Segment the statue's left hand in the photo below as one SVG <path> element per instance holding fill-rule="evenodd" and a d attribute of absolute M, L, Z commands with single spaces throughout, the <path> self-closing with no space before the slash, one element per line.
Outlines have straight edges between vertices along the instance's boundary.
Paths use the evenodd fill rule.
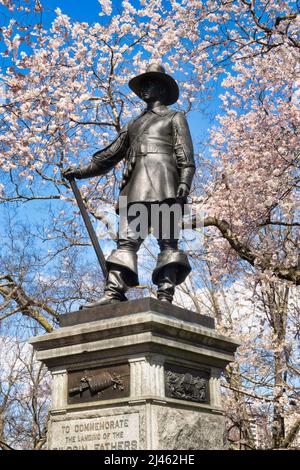
<path fill-rule="evenodd" d="M 189 195 L 190 190 L 188 185 L 184 183 L 180 183 L 177 190 L 177 198 L 183 198 Z"/>

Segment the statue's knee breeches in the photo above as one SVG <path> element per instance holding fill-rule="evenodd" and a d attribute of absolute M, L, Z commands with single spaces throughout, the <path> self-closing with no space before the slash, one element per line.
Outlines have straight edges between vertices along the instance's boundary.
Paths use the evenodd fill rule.
<path fill-rule="evenodd" d="M 191 267 L 189 263 L 188 256 L 183 251 L 176 249 L 166 249 L 159 254 L 157 259 L 157 263 L 152 275 L 152 280 L 154 284 L 159 285 L 162 283 L 167 271 L 169 277 L 171 276 L 173 285 L 179 285 L 184 281 L 191 271 Z"/>
<path fill-rule="evenodd" d="M 131 243 L 127 240 L 122 243 L 118 242 L 118 246 L 117 249 L 113 250 L 109 256 L 106 261 L 108 271 L 116 267 L 123 272 L 123 276 L 125 280 L 128 287 L 133 287 L 139 284 L 138 274 L 137 257 L 137 252 L 140 246 L 136 243 Z"/>

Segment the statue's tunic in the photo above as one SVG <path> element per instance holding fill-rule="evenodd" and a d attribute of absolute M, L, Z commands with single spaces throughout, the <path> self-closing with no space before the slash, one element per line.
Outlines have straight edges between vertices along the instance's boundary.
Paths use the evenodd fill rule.
<path fill-rule="evenodd" d="M 169 199 L 175 199 L 179 183 L 185 183 L 190 189 L 195 170 L 192 141 L 188 125 L 184 114 L 170 109 L 166 106 L 161 105 L 149 111 L 145 111 L 136 119 L 132 121 L 123 128 L 118 136 L 108 147 L 95 153 L 90 164 L 81 170 L 81 177 L 96 176 L 105 174 L 124 158 L 125 166 L 121 186 L 121 196 L 127 196 L 127 203 L 138 202 L 148 202 L 163 201 Z"/>

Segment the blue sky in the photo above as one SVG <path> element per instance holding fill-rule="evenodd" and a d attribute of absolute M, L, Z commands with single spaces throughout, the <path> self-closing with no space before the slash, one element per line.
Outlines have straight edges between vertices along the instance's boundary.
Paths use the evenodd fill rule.
<path fill-rule="evenodd" d="M 57 0 L 44 0 L 43 4 L 47 6 L 50 9 L 55 10 L 56 8 L 60 8 L 64 14 L 65 13 L 75 20 L 88 22 L 90 23 L 98 21 L 99 19 L 98 13 L 100 12 L 100 6 L 98 0 L 82 0 L 84 1 L 65 0 L 61 1 Z M 121 1 L 115 0 L 113 5 L 120 5 Z"/>

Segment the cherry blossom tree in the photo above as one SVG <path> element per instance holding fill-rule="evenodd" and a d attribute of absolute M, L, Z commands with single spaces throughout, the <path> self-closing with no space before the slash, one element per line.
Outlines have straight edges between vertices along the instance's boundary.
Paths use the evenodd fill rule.
<path fill-rule="evenodd" d="M 299 85 L 299 36 L 297 32 L 298 16 L 294 24 L 290 23 L 291 15 L 274 18 L 273 24 L 267 16 L 263 25 L 253 4 L 243 2 L 260 30 L 267 34 L 269 42 L 258 40 L 253 49 L 244 48 L 236 54 L 232 67 L 227 72 L 222 84 L 226 91 L 222 94 L 223 112 L 219 118 L 219 123 L 211 131 L 211 147 L 214 158 L 213 178 L 205 188 L 204 199 L 208 216 L 205 221 L 205 226 L 216 227 L 215 231 L 210 230 L 210 253 L 205 256 L 215 268 L 213 272 L 214 283 L 224 275 L 224 265 L 227 264 L 227 273 L 232 273 L 237 261 L 245 267 L 254 283 L 252 303 L 258 314 L 257 320 L 249 330 L 242 333 L 242 355 L 228 375 L 229 385 L 231 392 L 228 409 L 233 411 L 232 421 L 240 427 L 242 443 L 250 448 L 255 448 L 250 425 L 254 415 L 261 416 L 269 414 L 270 443 L 274 448 L 291 446 L 300 426 L 299 419 L 288 429 L 289 416 L 294 414 L 297 406 L 295 382 L 299 377 L 294 339 L 298 336 L 294 315 L 295 285 L 299 285 L 299 155 L 299 120 L 300 116 Z M 272 392 L 267 397 L 254 390 Z M 289 281 L 283 284 L 279 279 Z M 257 315 L 252 314 L 252 322 Z"/>
<path fill-rule="evenodd" d="M 61 177 L 63 167 L 88 161 L 93 151 L 106 145 L 131 117 L 138 114 L 141 104 L 127 88 L 128 78 L 144 70 L 148 61 L 162 61 L 167 69 L 178 81 L 182 91 L 178 106 L 187 113 L 206 113 L 211 98 L 218 110 L 205 141 L 196 143 L 198 170 L 192 193 L 195 212 L 204 211 L 205 241 L 201 249 L 189 249 L 194 268 L 193 274 L 178 290 L 177 302 L 215 317 L 219 331 L 240 338 L 242 344 L 235 363 L 228 369 L 224 382 L 228 421 L 233 446 L 252 448 L 257 446 L 252 429 L 253 420 L 264 422 L 266 429 L 265 447 L 291 447 L 300 425 L 297 416 L 290 428 L 286 425 L 291 416 L 295 417 L 296 381 L 299 373 L 294 339 L 299 337 L 299 309 L 297 287 L 300 283 L 299 230 L 299 127 L 300 121 L 299 70 L 299 7 L 296 2 L 277 0 L 207 0 L 141 0 L 137 2 L 100 0 L 93 24 L 75 21 L 58 8 L 54 13 L 47 8 L 47 1 L 1 0 L 4 11 L 0 47 L 2 59 L 0 117 L 0 209 L 3 222 L 1 232 L 4 250 L 0 254 L 0 317 L 3 323 L 16 319 L 37 325 L 37 331 L 50 331 L 57 326 L 60 314 L 77 305 L 77 301 L 99 295 L 103 282 L 91 260 L 90 244 L 80 221 L 77 208 L 67 183 Z M 112 208 L 118 191 L 119 166 L 102 179 L 90 179 L 81 186 L 87 207 L 101 235 L 101 221 L 108 222 L 102 207 Z M 243 286 L 247 300 L 244 307 L 232 293 L 237 281 Z M 31 220 L 18 222 L 21 207 Z M 53 19 L 49 28 L 43 20 L 47 15 Z M 134 295 L 140 295 L 146 286 L 141 286 Z M 87 260 L 78 256 L 84 252 Z"/>
<path fill-rule="evenodd" d="M 44 366 L 35 360 L 32 348 L 27 344 L 9 336 L 0 336 L 1 364 L 0 411 L 0 448 L 4 450 L 23 449 L 41 449 L 44 445 L 46 441 L 47 418 L 48 412 L 50 392 L 49 381 L 49 374 Z"/>

